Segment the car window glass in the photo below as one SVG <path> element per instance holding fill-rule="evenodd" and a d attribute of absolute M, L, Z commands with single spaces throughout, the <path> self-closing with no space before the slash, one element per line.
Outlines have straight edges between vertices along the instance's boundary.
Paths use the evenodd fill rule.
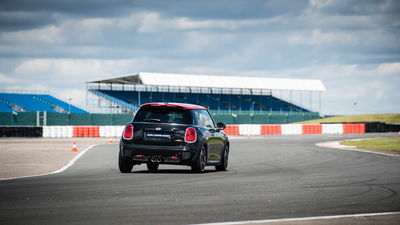
<path fill-rule="evenodd" d="M 205 110 L 196 110 L 195 113 L 198 124 L 204 126 L 213 128 L 214 127 L 215 127 L 214 123 L 208 112 Z"/>
<path fill-rule="evenodd" d="M 134 122 L 153 122 L 168 123 L 187 124 L 191 124 L 191 118 L 190 113 L 185 110 L 166 108 L 152 108 L 148 107 L 146 108 L 142 108 L 138 111 L 136 115 L 135 114 Z"/>

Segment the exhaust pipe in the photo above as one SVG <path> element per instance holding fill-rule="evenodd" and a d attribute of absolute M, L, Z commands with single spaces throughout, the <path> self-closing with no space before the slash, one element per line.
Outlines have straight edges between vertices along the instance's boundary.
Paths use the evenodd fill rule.
<path fill-rule="evenodd" d="M 156 157 L 152 157 L 150 161 L 154 163 L 157 161 Z"/>
<path fill-rule="evenodd" d="M 160 158 L 161 157 L 157 158 L 156 162 L 157 160 L 157 163 L 159 163 L 163 160 Z"/>

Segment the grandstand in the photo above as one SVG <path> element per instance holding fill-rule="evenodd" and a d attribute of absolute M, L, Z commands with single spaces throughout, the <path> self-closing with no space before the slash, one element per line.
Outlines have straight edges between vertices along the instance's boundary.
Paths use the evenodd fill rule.
<path fill-rule="evenodd" d="M 50 95 L 44 94 L 33 94 L 11 93 L 0 93 L 0 112 L 40 112 L 63 113 L 78 113 L 80 114 L 88 112 L 77 107 L 73 105 L 69 104 Z"/>
<path fill-rule="evenodd" d="M 222 113 L 229 112 L 243 111 L 251 113 L 258 112 L 301 112 L 305 113 L 316 112 L 312 109 L 313 101 L 313 94 L 317 93 L 318 97 L 319 110 L 321 107 L 321 92 L 326 91 L 323 83 L 319 80 L 266 78 L 258 77 L 217 76 L 179 74 L 144 73 L 139 73 L 134 75 L 89 82 L 87 83 L 88 101 L 88 106 L 93 111 L 104 113 L 130 113 L 136 111 L 141 104 L 152 102 L 179 102 L 196 104 L 204 106 L 213 111 L 217 111 Z M 308 94 L 309 105 L 305 106 L 302 101 L 304 93 Z M 300 102 L 295 102 L 293 96 L 295 92 Z"/>

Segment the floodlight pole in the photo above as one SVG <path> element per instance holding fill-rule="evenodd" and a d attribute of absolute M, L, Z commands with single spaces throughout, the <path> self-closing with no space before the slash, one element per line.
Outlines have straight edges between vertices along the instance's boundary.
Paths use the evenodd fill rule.
<path fill-rule="evenodd" d="M 68 114 L 72 113 L 71 112 L 71 102 L 72 98 L 69 98 L 69 107 Z"/>

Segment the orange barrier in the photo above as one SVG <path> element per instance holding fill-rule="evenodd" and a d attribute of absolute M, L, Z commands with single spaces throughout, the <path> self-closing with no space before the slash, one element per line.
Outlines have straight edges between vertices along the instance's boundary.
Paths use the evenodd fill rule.
<path fill-rule="evenodd" d="M 73 127 L 73 137 L 99 137 L 99 127 L 97 126 L 77 126 Z"/>
<path fill-rule="evenodd" d="M 322 134 L 322 125 L 318 124 L 305 124 L 303 125 L 302 126 L 302 133 L 305 134 Z"/>
<path fill-rule="evenodd" d="M 73 137 L 78 137 L 82 135 L 79 133 L 81 130 L 79 127 L 73 127 Z"/>
<path fill-rule="evenodd" d="M 225 129 L 224 128 L 224 133 L 228 135 L 239 135 L 239 126 L 237 125 L 227 125 Z"/>
<path fill-rule="evenodd" d="M 365 124 L 361 123 L 362 124 L 343 124 L 343 133 L 365 133 Z"/>
<path fill-rule="evenodd" d="M 281 133 L 281 125 L 262 125 L 261 128 L 261 135 L 281 135 L 282 131 Z"/>

